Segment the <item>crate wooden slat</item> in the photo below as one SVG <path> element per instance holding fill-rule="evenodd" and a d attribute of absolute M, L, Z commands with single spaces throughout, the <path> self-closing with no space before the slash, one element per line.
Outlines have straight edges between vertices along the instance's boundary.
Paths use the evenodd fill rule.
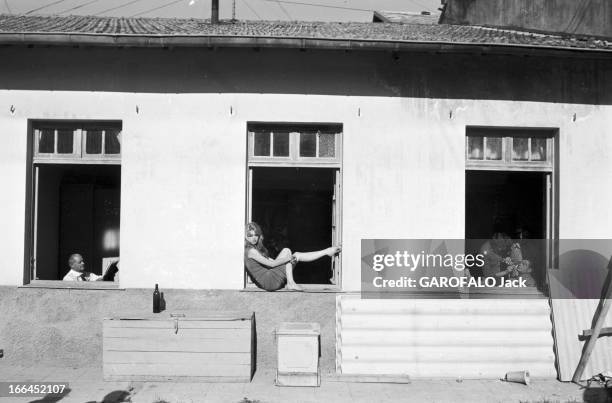
<path fill-rule="evenodd" d="M 190 339 L 209 340 L 235 338 L 241 339 L 245 337 L 250 337 L 251 327 L 235 328 L 200 328 L 180 327 L 182 339 Z M 108 327 L 105 322 L 104 333 L 107 338 L 116 338 L 137 337 L 142 336 L 142 327 Z M 162 328 L 153 328 L 147 327 L 147 335 L 153 337 L 158 336 L 163 337 L 170 331 L 174 332 L 174 323 L 172 327 Z M 228 335 L 228 329 L 232 329 L 231 334 Z"/>
<path fill-rule="evenodd" d="M 255 338 L 254 317 L 253 312 L 182 312 L 180 317 L 164 313 L 160 314 L 126 314 L 104 320 L 103 329 L 103 350 L 104 380 L 109 381 L 158 381 L 191 382 L 249 382 L 255 370 L 254 347 Z"/>
<path fill-rule="evenodd" d="M 209 362 L 187 363 L 181 363 L 177 362 L 172 364 L 167 363 L 163 365 L 155 364 L 132 363 L 114 364 L 107 364 L 112 375 L 139 376 L 145 377 L 149 375 L 156 376 L 179 377 L 188 377 L 192 376 L 207 377 L 215 376 L 220 377 L 230 377 L 239 378 L 244 376 L 244 373 L 250 371 L 250 365 L 241 365 L 237 364 L 233 365 L 222 365 L 217 362 L 213 363 Z"/>
<path fill-rule="evenodd" d="M 251 356 L 250 352 L 235 353 L 187 352 L 132 351 L 119 351 L 105 350 L 104 353 L 109 362 L 120 364 L 132 363 L 155 364 L 191 363 L 208 362 L 212 362 L 236 365 L 251 365 Z"/>
<path fill-rule="evenodd" d="M 104 343 L 104 351 L 142 351 L 187 352 L 218 352 L 222 353 L 251 352 L 250 340 L 246 339 L 230 338 L 226 340 L 220 339 L 211 340 L 205 339 L 190 339 L 184 338 L 179 335 L 172 334 L 167 337 L 155 336 L 154 340 L 147 335 L 143 335 L 139 337 L 123 338 L 105 338 Z"/>
<path fill-rule="evenodd" d="M 104 321 L 108 328 L 146 328 L 169 329 L 174 329 L 174 319 L 168 319 L 164 320 L 158 319 L 109 319 Z M 250 328 L 250 323 L 246 321 L 189 321 L 179 317 L 183 329 L 212 329 L 216 328 L 227 329 L 233 329 Z"/>

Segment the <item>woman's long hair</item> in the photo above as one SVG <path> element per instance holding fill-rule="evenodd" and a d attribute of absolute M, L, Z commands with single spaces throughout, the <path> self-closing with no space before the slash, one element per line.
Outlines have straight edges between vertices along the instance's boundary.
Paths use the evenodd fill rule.
<path fill-rule="evenodd" d="M 246 225 L 245 230 L 245 250 L 252 247 L 259 251 L 262 255 L 267 256 L 268 252 L 267 248 L 264 246 L 263 242 L 264 236 L 261 228 L 256 222 L 251 222 Z M 246 240 L 246 236 L 251 231 L 255 233 L 255 234 L 259 236 L 257 244 L 253 245 Z"/>

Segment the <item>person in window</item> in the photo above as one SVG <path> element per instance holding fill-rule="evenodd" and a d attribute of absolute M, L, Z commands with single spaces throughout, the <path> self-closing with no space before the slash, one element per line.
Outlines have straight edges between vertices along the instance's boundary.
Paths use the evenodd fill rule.
<path fill-rule="evenodd" d="M 69 257 L 68 264 L 70 269 L 67 274 L 63 277 L 63 281 L 102 281 L 103 277 L 90 272 L 85 271 L 84 267 L 85 262 L 80 254 L 73 254 Z"/>
<path fill-rule="evenodd" d="M 493 235 L 492 239 L 486 242 L 482 247 L 480 253 L 484 255 L 485 262 L 484 275 L 497 278 L 498 285 L 502 284 L 504 280 L 511 280 L 521 278 L 525 279 L 525 284 L 530 287 L 535 285 L 534 279 L 530 274 L 532 271 L 532 264 L 530 260 L 526 259 L 522 247 L 522 239 L 511 239 L 506 233 L 498 232 Z"/>
<path fill-rule="evenodd" d="M 506 270 L 509 278 L 514 278 L 519 277 L 524 279 L 527 286 L 531 287 L 536 286 L 537 282 L 534 275 L 534 269 L 537 258 L 537 240 L 531 239 L 531 235 L 529 229 L 525 226 L 518 223 L 514 232 L 515 234 L 512 243 L 511 252 L 510 256 L 511 262 Z"/>
<path fill-rule="evenodd" d="M 507 268 L 507 262 L 506 258 L 509 257 L 512 244 L 510 237 L 505 232 L 495 232 L 490 240 L 488 240 L 480 247 L 480 254 L 484 256 L 484 262 L 483 273 L 484 277 L 494 277 L 499 278 L 504 276 L 504 274 L 500 274 Z"/>
<path fill-rule="evenodd" d="M 531 266 L 531 262 L 528 260 L 523 258 L 523 252 L 521 248 L 521 243 L 513 241 L 510 249 L 509 256 L 503 259 L 504 269 L 494 275 L 498 277 L 502 277 L 509 280 L 520 278 L 524 279 L 527 286 L 534 286 L 535 284 L 533 278 L 529 275 L 532 271 Z"/>
<path fill-rule="evenodd" d="M 283 248 L 275 259 L 269 258 L 267 250 L 263 243 L 263 232 L 258 224 L 252 222 L 247 224 L 245 232 L 245 242 L 244 251 L 245 265 L 248 275 L 258 287 L 268 291 L 276 291 L 284 287 L 289 290 L 298 291 L 303 291 L 302 287 L 295 282 L 293 276 L 293 269 L 298 262 L 308 262 L 316 260 L 326 256 L 333 256 L 341 252 L 340 246 L 332 246 L 322 250 L 310 252 L 293 252 L 288 248 Z"/>

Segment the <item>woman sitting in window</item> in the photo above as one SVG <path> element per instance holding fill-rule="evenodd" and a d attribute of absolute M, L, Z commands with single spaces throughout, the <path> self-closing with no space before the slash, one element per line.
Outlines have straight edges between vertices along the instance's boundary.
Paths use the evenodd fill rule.
<path fill-rule="evenodd" d="M 310 252 L 296 252 L 292 253 L 290 249 L 286 248 L 282 249 L 276 258 L 272 259 L 268 256 L 268 252 L 263 243 L 263 234 L 259 225 L 253 222 L 246 225 L 245 236 L 245 265 L 247 272 L 254 283 L 261 288 L 268 291 L 275 291 L 285 287 L 289 290 L 300 291 L 304 290 L 294 281 L 293 274 L 293 268 L 299 262 L 308 262 L 316 260 L 324 256 L 333 256 L 341 252 L 340 246 L 333 246 L 323 250 Z"/>

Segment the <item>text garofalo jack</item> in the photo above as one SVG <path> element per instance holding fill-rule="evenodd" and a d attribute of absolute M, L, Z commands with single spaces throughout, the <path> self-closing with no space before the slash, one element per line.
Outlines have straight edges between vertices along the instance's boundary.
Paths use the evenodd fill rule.
<path fill-rule="evenodd" d="M 464 253 L 465 245 L 451 245 L 452 242 L 436 241 L 430 240 L 428 245 L 425 240 L 387 240 L 378 240 L 377 250 L 372 253 L 362 252 L 362 291 L 379 293 L 387 291 L 392 292 L 400 292 L 404 290 L 439 291 L 455 292 L 459 289 L 466 288 L 524 288 L 528 286 L 526 279 L 521 277 L 513 278 L 505 278 L 493 275 L 486 275 L 485 267 L 492 259 L 485 253 Z M 420 249 L 400 248 L 403 242 L 408 246 L 416 246 Z"/>

